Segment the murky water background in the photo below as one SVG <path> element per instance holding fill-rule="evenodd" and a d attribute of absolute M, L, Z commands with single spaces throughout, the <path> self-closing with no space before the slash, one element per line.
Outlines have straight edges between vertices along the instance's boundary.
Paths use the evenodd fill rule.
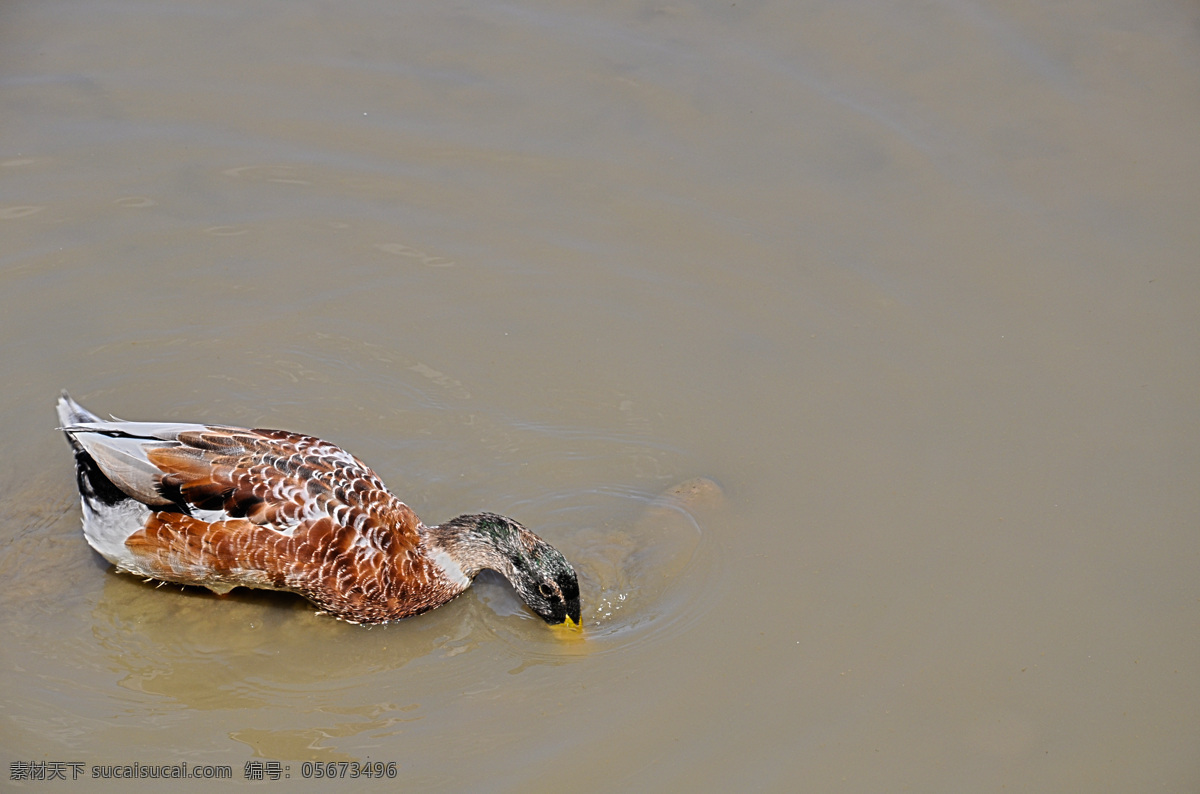
<path fill-rule="evenodd" d="M 285 763 L 294 789 L 304 761 L 395 761 L 398 775 L 379 790 L 1193 791 L 1200 783 L 1200 487 L 1200 10 L 1192 3 L 620 3 L 581 8 L 539 3 L 67 3 L 45 0 L 0 8 L 0 600 L 3 788 L 80 790 L 86 784 L 14 782 L 14 762 L 231 765 L 236 780 L 194 788 L 240 789 L 248 760 Z M 67 447 L 54 429 L 53 399 L 64 386 L 91 409 L 131 419 L 179 419 L 295 429 L 333 439 L 366 460 L 430 523 L 477 508 L 511 513 L 562 549 L 583 575 L 587 641 L 560 643 L 493 576 L 434 614 L 369 631 L 318 616 L 300 599 L 239 591 L 224 600 L 116 575 L 83 543 Z M 699 475 L 721 484 L 680 505 L 652 505 L 656 494 Z"/>

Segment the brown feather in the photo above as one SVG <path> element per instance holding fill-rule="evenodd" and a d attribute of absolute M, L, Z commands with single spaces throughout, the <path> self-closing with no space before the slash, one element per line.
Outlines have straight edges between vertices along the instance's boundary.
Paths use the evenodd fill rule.
<path fill-rule="evenodd" d="M 63 395 L 58 402 L 58 416 L 75 455 L 85 537 L 95 550 L 123 570 L 160 580 L 202 586 L 224 593 L 237 586 L 286 590 L 305 596 L 327 612 L 353 622 L 374 623 L 400 619 L 442 605 L 466 589 L 480 569 L 490 568 L 506 576 L 527 605 L 549 624 L 580 622 L 578 577 L 563 555 L 514 520 L 491 513 L 464 514 L 438 527 L 425 527 L 365 464 L 337 446 L 312 437 L 276 430 L 256 430 L 177 423 L 106 422 Z"/>
<path fill-rule="evenodd" d="M 426 559 L 421 548 L 416 515 L 388 491 L 380 479 L 362 463 L 336 446 L 311 437 L 279 431 L 208 428 L 203 432 L 181 434 L 179 440 L 188 446 L 149 449 L 148 459 L 164 473 L 163 485 L 177 490 L 190 510 L 223 511 L 229 519 L 210 522 L 180 512 L 162 511 L 151 513 L 143 528 L 125 540 L 143 574 L 175 582 L 200 585 L 223 592 L 236 585 L 298 592 L 326 611 L 356 623 L 395 620 L 436 607 L 461 592 Z"/>

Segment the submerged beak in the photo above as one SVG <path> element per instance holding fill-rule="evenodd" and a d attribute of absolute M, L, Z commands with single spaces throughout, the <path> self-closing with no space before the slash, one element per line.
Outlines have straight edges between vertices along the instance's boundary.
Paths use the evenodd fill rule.
<path fill-rule="evenodd" d="M 561 623 L 553 624 L 552 628 L 559 632 L 568 633 L 572 635 L 578 634 L 582 635 L 582 622 L 581 617 L 578 621 L 574 619 L 568 614 Z"/>

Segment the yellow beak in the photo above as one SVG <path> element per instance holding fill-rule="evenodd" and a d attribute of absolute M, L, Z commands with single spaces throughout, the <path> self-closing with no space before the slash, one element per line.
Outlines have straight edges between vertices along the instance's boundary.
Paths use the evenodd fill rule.
<path fill-rule="evenodd" d="M 568 615 L 562 623 L 553 626 L 553 628 L 558 629 L 581 632 L 582 630 L 582 619 L 577 623 Z"/>

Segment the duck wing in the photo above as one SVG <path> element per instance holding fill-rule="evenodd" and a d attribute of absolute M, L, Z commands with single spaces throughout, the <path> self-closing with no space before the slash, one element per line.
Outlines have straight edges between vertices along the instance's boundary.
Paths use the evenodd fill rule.
<path fill-rule="evenodd" d="M 91 494 L 111 494 L 103 499 L 84 493 L 85 533 L 92 545 L 119 568 L 160 580 L 204 586 L 221 593 L 239 585 L 299 592 L 329 612 L 356 622 L 380 622 L 433 607 L 453 596 L 430 586 L 435 576 L 421 555 L 418 517 L 394 495 L 371 469 L 342 448 L 317 438 L 284 431 L 190 424 L 94 421 L 62 428 L 114 487 L 90 488 Z"/>
<path fill-rule="evenodd" d="M 68 426 L 62 429 L 88 453 L 106 477 L 124 493 L 149 507 L 176 511 L 210 520 L 243 519 L 287 533 L 305 521 L 329 518 L 341 526 L 360 530 L 387 517 L 402 505 L 369 467 L 340 447 L 313 437 L 284 431 L 178 423 L 100 422 Z"/>

